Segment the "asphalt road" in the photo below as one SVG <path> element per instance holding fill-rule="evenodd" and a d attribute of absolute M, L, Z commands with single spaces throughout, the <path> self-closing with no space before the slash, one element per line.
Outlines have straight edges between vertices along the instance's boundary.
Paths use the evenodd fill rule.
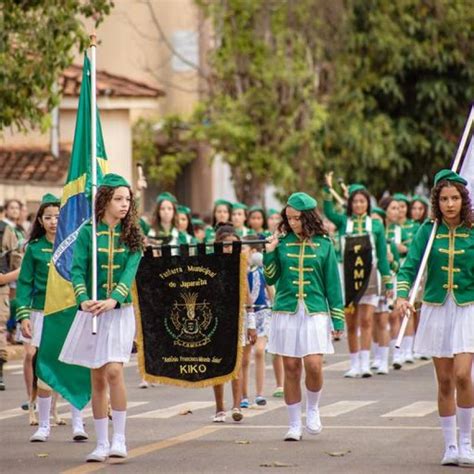
<path fill-rule="evenodd" d="M 72 442 L 70 425 L 53 427 L 50 439 L 45 443 L 29 443 L 28 439 L 36 427 L 29 427 L 27 414 L 18 408 L 25 397 L 20 361 L 9 364 L 6 374 L 7 390 L 0 393 L 0 473 L 85 473 L 98 471 L 114 473 L 258 473 L 284 472 L 351 473 L 430 473 L 455 472 L 461 468 L 439 466 L 444 448 L 436 410 L 436 390 L 431 362 L 420 362 L 384 376 L 353 380 L 344 379 L 342 375 L 348 363 L 345 342 L 338 342 L 336 355 L 328 357 L 325 366 L 325 385 L 321 403 L 324 431 L 318 436 L 305 435 L 301 443 L 282 442 L 287 426 L 286 410 L 282 399 L 272 399 L 273 375 L 269 365 L 267 372 L 268 405 L 263 409 L 249 408 L 241 425 L 230 420 L 224 424 L 213 424 L 211 420 L 214 410 L 212 389 L 191 390 L 161 385 L 145 389 L 138 388 L 139 379 L 136 364 L 133 360 L 126 369 L 129 403 L 127 431 L 129 458 L 124 461 L 110 461 L 105 464 L 86 464 L 83 459 L 94 447 L 94 434 L 90 409 L 86 414 L 86 428 L 91 438 L 87 443 Z M 226 398 L 230 406 L 231 394 L 229 385 L 226 389 Z M 67 416 L 68 408 L 64 403 L 58 410 Z M 181 414 L 189 410 L 193 413 Z"/>

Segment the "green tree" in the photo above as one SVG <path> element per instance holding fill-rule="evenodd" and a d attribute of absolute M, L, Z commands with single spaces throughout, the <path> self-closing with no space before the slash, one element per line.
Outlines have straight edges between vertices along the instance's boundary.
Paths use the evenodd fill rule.
<path fill-rule="evenodd" d="M 48 126 L 48 112 L 58 103 L 60 91 L 55 92 L 53 87 L 62 71 L 71 64 L 75 47 L 84 50 L 89 44 L 89 37 L 81 20 L 93 17 L 97 27 L 114 5 L 111 0 L 0 0 L 0 130 L 9 126 L 15 126 L 21 130 L 38 126 Z"/>
<path fill-rule="evenodd" d="M 324 162 L 322 146 L 326 112 L 320 97 L 320 73 L 325 54 L 325 40 L 334 26 L 325 22 L 328 17 L 339 15 L 332 2 L 301 0 L 297 2 L 289 0 L 229 0 L 225 2 L 198 1 L 205 14 L 210 18 L 217 38 L 217 45 L 208 58 L 211 71 L 208 87 L 209 93 L 198 109 L 195 117 L 200 139 L 206 139 L 230 166 L 238 199 L 250 203 L 262 202 L 265 184 L 274 183 L 285 193 L 296 188 L 314 192 L 316 180 Z"/>
<path fill-rule="evenodd" d="M 431 178 L 440 168 L 449 166 L 471 102 L 474 96 L 474 28 L 474 9 L 472 3 L 464 0 L 352 0 L 347 2 L 346 22 L 343 27 L 343 47 L 334 59 L 331 91 L 325 137 L 325 150 L 329 168 L 333 168 L 348 181 L 363 181 L 374 193 L 379 194 L 387 188 L 391 191 L 411 191 L 420 181 L 431 182 Z"/>

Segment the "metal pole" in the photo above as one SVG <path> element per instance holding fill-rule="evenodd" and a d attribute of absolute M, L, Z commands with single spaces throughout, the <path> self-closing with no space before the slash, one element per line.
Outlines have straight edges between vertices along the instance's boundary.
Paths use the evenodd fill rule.
<path fill-rule="evenodd" d="M 409 303 L 412 307 L 415 303 L 415 300 L 421 284 L 422 277 L 427 266 L 428 260 L 434 241 L 438 226 L 438 222 L 435 222 L 422 259 L 415 281 L 415 283 L 410 294 Z M 452 165 L 451 170 L 456 172 L 458 170 L 466 143 L 474 120 L 474 104 L 471 108 L 454 160 Z M 395 346 L 396 348 L 400 348 L 408 323 L 410 316 L 410 311 L 407 311 L 404 316 L 397 339 Z"/>
<path fill-rule="evenodd" d="M 91 151 L 92 191 L 92 276 L 92 300 L 97 302 L 97 251 L 96 222 L 95 201 L 97 190 L 97 128 L 96 119 L 97 117 L 96 110 L 96 36 L 94 32 L 91 36 L 91 43 L 90 47 L 91 51 Z M 97 335 L 97 316 L 92 316 L 92 334 Z"/>

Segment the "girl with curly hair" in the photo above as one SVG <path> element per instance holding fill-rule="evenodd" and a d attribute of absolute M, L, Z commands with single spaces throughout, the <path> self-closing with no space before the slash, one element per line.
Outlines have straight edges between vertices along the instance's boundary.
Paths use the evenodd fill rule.
<path fill-rule="evenodd" d="M 374 312 L 378 305 L 382 289 L 385 297 L 389 299 L 393 298 L 393 284 L 388 261 L 384 225 L 378 220 L 372 219 L 370 197 L 368 190 L 361 184 L 351 184 L 348 189 L 349 197 L 345 215 L 334 210 L 333 196 L 330 190 L 332 186 L 332 180 L 326 176 L 327 187 L 325 187 L 324 202 L 324 212 L 327 218 L 336 225 L 341 241 L 341 258 L 345 267 L 344 256 L 344 250 L 349 239 L 353 237 L 368 236 L 372 253 L 372 267 L 367 288 L 359 300 L 349 306 L 346 312 L 347 332 L 348 343 L 350 354 L 350 368 L 343 377 L 352 378 L 360 377 L 367 378 L 372 376 L 370 365 L 370 355 L 372 339 Z M 384 289 L 380 288 L 379 280 L 379 273 Z"/>
<path fill-rule="evenodd" d="M 409 304 L 407 299 L 419 267 L 435 221 L 438 225 L 432 249 L 429 255 L 420 319 L 415 338 L 415 351 L 422 355 L 432 357 L 438 384 L 438 408 L 445 444 L 445 451 L 441 465 L 474 465 L 471 435 L 474 399 L 471 381 L 471 371 L 474 349 L 474 246 L 473 214 L 466 180 L 451 170 L 441 170 L 435 177 L 431 198 L 433 219 L 422 224 L 410 248 L 408 256 L 399 273 L 397 286 L 399 307 L 403 313 L 415 310 Z M 457 439 L 456 414 L 459 425 L 459 444 Z"/>
<path fill-rule="evenodd" d="M 317 203 L 315 199 L 305 193 L 298 192 L 291 195 L 282 213 L 282 221 L 279 227 L 279 234 L 269 238 L 264 257 L 264 276 L 268 285 L 275 285 L 275 296 L 269 334 L 268 352 L 283 356 L 284 376 L 284 395 L 289 417 L 289 429 L 284 438 L 287 441 L 299 441 L 302 436 L 301 403 L 302 397 L 300 383 L 303 365 L 306 373 L 306 430 L 311 434 L 319 434 L 322 429 L 319 411 L 319 404 L 323 382 L 322 366 L 324 354 L 333 354 L 332 333 L 339 336 L 344 326 L 343 302 L 338 270 L 338 264 L 333 245 L 324 229 L 322 221 L 316 210 Z"/>
<path fill-rule="evenodd" d="M 127 454 L 125 438 L 126 408 L 127 404 L 123 370 L 123 364 L 129 361 L 135 330 L 135 319 L 132 305 L 131 288 L 142 254 L 143 238 L 138 222 L 137 209 L 130 186 L 123 177 L 113 174 L 104 175 L 103 181 L 97 192 L 96 203 L 97 243 L 97 300 L 91 300 L 92 230 L 91 222 L 84 225 L 79 233 L 74 251 L 71 276 L 74 291 L 79 308 L 62 349 L 59 359 L 63 362 L 91 368 L 92 394 L 92 406 L 97 442 L 97 448 L 87 457 L 87 461 L 104 462 L 109 456 L 125 458 Z M 111 448 L 108 437 L 108 391 L 110 395 L 112 410 L 113 435 Z M 98 316 L 97 334 L 92 337 L 92 316 Z"/>

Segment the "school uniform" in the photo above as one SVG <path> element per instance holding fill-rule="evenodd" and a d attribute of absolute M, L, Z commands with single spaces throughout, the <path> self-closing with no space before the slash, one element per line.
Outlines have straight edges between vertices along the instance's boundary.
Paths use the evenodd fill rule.
<path fill-rule="evenodd" d="M 97 226 L 97 300 L 112 298 L 117 301 L 117 307 L 100 315 L 97 319 L 97 334 L 92 337 L 92 314 L 79 309 L 63 346 L 59 359 L 63 362 L 93 368 L 99 368 L 110 362 L 120 362 L 125 363 L 129 361 L 135 332 L 135 319 L 132 305 L 131 288 L 141 257 L 141 252 L 132 252 L 120 239 L 122 224 L 117 224 L 113 229 L 101 221 Z M 92 223 L 88 222 L 79 233 L 74 251 L 71 273 L 71 278 L 78 307 L 84 302 L 91 299 L 92 291 L 91 272 L 92 250 Z"/>

